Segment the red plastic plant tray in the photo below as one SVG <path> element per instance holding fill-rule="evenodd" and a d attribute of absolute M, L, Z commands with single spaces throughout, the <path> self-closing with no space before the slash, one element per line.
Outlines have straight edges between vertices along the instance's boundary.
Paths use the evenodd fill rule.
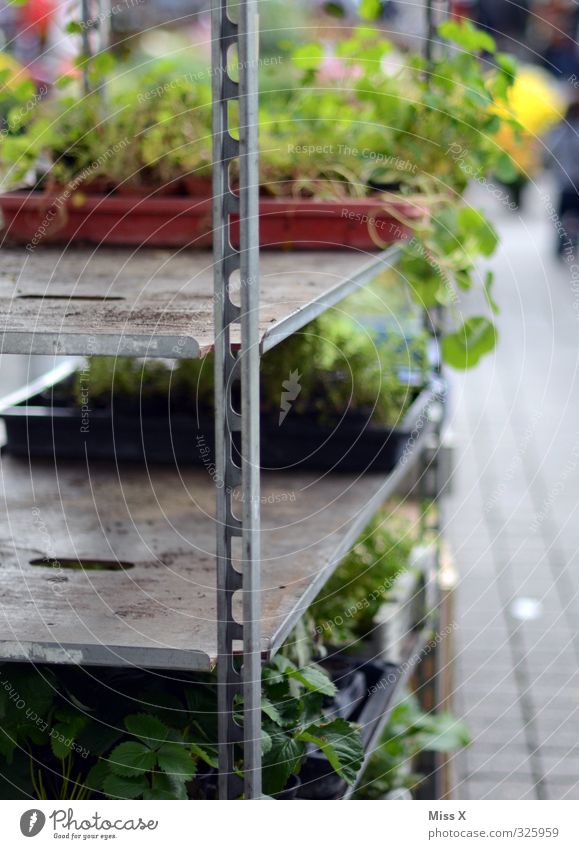
<path fill-rule="evenodd" d="M 39 192 L 14 192 L 0 195 L 4 242 L 36 246 L 44 244 L 66 244 L 70 242 L 131 246 L 208 248 L 212 243 L 212 199 L 174 196 L 142 197 L 111 195 L 91 195 L 78 192 L 70 197 Z M 310 250 L 350 248 L 374 250 L 409 236 L 412 223 L 425 216 L 424 208 L 402 201 L 382 200 L 378 198 L 357 200 L 262 199 L 260 203 L 261 247 L 282 250 Z M 234 222 L 232 228 L 233 243 L 238 241 L 238 223 Z"/>

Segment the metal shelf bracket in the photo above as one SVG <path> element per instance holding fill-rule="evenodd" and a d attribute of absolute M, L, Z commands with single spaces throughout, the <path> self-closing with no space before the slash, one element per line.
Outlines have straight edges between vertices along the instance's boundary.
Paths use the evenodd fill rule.
<path fill-rule="evenodd" d="M 213 145 L 213 192 L 215 373 L 218 662 L 219 756 L 219 794 L 221 799 L 238 798 L 254 799 L 261 797 L 261 683 L 259 522 L 260 516 L 259 421 L 259 334 L 258 317 L 259 295 L 258 156 L 258 20 L 256 0 L 239 0 L 232 9 L 227 0 L 212 0 Z M 230 236 L 231 215 L 240 217 L 240 250 L 233 247 Z M 234 619 L 233 596 L 241 589 L 243 601 L 243 623 Z M 243 743 L 244 783 L 235 772 L 236 747 Z M 233 324 L 241 325 L 241 346 L 233 351 L 229 332 Z M 230 165 L 238 161 L 239 195 L 231 191 Z M 233 103 L 238 105 L 239 139 L 232 133 Z M 236 463 L 234 435 L 241 433 L 241 464 Z M 241 410 L 235 410 L 233 388 L 240 382 Z M 236 667 L 234 652 L 243 644 L 243 664 L 241 670 Z M 243 700 L 243 727 L 236 722 L 240 696 Z M 230 73 L 234 67 L 238 73 L 238 81 Z"/>

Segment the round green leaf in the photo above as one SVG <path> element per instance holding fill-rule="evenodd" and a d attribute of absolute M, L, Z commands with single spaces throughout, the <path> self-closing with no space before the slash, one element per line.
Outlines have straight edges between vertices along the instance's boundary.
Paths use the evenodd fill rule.
<path fill-rule="evenodd" d="M 492 351 L 496 346 L 498 335 L 496 328 L 488 318 L 478 316 L 467 319 L 459 330 L 446 336 L 442 342 L 442 352 L 445 362 L 452 367 L 459 369 L 466 369 L 476 366 L 484 355 Z"/>

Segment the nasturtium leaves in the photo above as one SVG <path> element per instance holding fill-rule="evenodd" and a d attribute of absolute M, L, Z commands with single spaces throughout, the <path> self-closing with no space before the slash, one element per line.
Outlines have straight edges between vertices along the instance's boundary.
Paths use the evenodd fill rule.
<path fill-rule="evenodd" d="M 484 51 L 490 53 L 494 53 L 496 49 L 496 44 L 493 38 L 487 32 L 477 28 L 467 21 L 460 22 L 453 20 L 447 20 L 440 24 L 438 28 L 439 33 L 443 38 L 470 53 L 476 53 Z"/>
<path fill-rule="evenodd" d="M 500 52 L 495 55 L 495 60 L 499 68 L 506 74 L 514 79 L 518 70 L 517 61 L 512 55 Z"/>
<path fill-rule="evenodd" d="M 499 307 L 497 303 L 492 294 L 492 288 L 494 280 L 494 275 L 492 271 L 488 271 L 485 277 L 484 288 L 486 298 L 489 305 L 492 311 L 495 315 L 499 313 Z"/>
<path fill-rule="evenodd" d="M 448 365 L 458 369 L 466 369 L 476 366 L 484 355 L 491 352 L 496 346 L 498 336 L 496 328 L 488 318 L 481 316 L 476 316 L 466 320 L 458 330 L 447 335 L 442 341 L 442 352 L 444 360 Z"/>
<path fill-rule="evenodd" d="M 324 49 L 322 45 L 318 43 L 308 43 L 310 44 L 301 45 L 296 48 L 292 55 L 292 60 L 296 67 L 302 70 L 316 70 L 320 65 L 324 56 Z"/>
<path fill-rule="evenodd" d="M 494 166 L 495 176 L 501 181 L 505 183 L 510 183 L 517 179 L 519 172 L 511 157 L 507 152 L 503 152 L 498 157 Z"/>
<path fill-rule="evenodd" d="M 457 215 L 457 225 L 466 238 L 475 239 L 479 253 L 487 257 L 491 256 L 496 249 L 499 239 L 496 231 L 492 225 L 480 211 L 469 206 L 464 206 L 459 209 Z"/>
<path fill-rule="evenodd" d="M 366 20 L 376 20 L 379 16 L 382 10 L 382 4 L 381 0 L 361 0 L 358 9 L 358 13 L 361 19 Z"/>

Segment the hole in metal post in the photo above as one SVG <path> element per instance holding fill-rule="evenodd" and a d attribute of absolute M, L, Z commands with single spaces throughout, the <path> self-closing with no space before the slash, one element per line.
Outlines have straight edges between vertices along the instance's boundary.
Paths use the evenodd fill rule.
<path fill-rule="evenodd" d="M 235 269 L 230 273 L 228 281 L 228 292 L 230 300 L 237 306 L 241 307 L 241 274 L 239 269 Z"/>
<path fill-rule="evenodd" d="M 241 575 L 243 572 L 243 548 L 242 550 L 243 541 L 241 537 L 234 537 L 231 541 L 231 560 L 233 569 Z M 235 488 L 234 493 L 240 493 L 240 488 Z"/>
<path fill-rule="evenodd" d="M 239 101 L 235 100 L 229 100 L 227 105 L 228 107 L 228 130 L 233 139 L 239 140 L 240 136 L 239 127 L 240 129 L 240 114 Z"/>
<path fill-rule="evenodd" d="M 236 43 L 229 46 L 227 53 L 227 72 L 230 78 L 235 82 L 239 82 L 239 73 L 240 69 L 238 49 Z"/>

